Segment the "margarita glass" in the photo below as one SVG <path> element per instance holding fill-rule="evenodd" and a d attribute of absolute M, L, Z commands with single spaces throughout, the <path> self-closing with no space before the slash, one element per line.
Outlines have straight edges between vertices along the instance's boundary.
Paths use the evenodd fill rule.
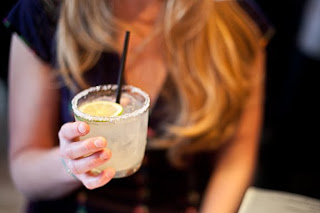
<path fill-rule="evenodd" d="M 144 156 L 147 138 L 148 116 L 150 101 L 149 95 L 140 89 L 135 87 L 126 85 L 122 86 L 122 90 L 120 104 L 121 111 L 116 109 L 115 114 L 110 116 L 104 116 L 100 113 L 92 115 L 92 113 L 86 113 L 86 110 L 80 110 L 88 106 L 97 106 L 97 111 L 103 111 L 100 105 L 104 103 L 110 103 L 115 104 L 117 85 L 104 85 L 100 86 L 92 87 L 77 94 L 72 101 L 72 107 L 76 120 L 88 123 L 90 127 L 90 132 L 86 135 L 80 138 L 82 140 L 91 137 L 103 136 L 108 141 L 108 147 L 112 153 L 111 159 L 103 165 L 92 170 L 91 172 L 98 173 L 110 166 L 116 170 L 115 178 L 119 178 L 128 176 L 136 172 L 140 167 Z"/>

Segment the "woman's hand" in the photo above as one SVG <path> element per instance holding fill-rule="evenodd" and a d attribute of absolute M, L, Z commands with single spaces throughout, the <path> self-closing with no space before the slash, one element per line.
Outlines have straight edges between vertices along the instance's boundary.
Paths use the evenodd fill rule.
<path fill-rule="evenodd" d="M 91 172 L 91 170 L 107 162 L 111 157 L 111 151 L 106 148 L 107 142 L 103 137 L 99 137 L 89 138 L 79 142 L 79 137 L 87 134 L 90 130 L 89 125 L 84 122 L 77 121 L 64 124 L 61 128 L 59 132 L 60 148 L 60 153 L 65 163 L 68 168 L 83 184 L 86 188 L 90 189 L 94 189 L 102 186 L 109 182 L 114 176 L 115 172 L 113 168 L 108 168 L 101 172 L 100 174 L 96 175 Z"/>

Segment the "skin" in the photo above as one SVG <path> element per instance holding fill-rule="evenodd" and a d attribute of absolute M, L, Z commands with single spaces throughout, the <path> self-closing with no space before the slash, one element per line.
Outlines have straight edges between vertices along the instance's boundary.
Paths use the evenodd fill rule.
<path fill-rule="evenodd" d="M 49 66 L 45 64 L 14 34 L 12 41 L 10 57 L 9 91 L 10 149 L 9 149 L 11 173 L 14 181 L 19 190 L 29 199 L 34 200 L 55 198 L 65 194 L 73 190 L 83 184 L 89 189 L 93 189 L 104 185 L 111 180 L 114 175 L 114 171 L 111 167 L 96 177 L 88 171 L 107 161 L 111 156 L 111 152 L 107 149 L 102 151 L 107 145 L 105 138 L 91 138 L 84 141 L 78 141 L 79 136 L 87 134 L 90 130 L 88 125 L 83 122 L 66 123 L 59 129 L 58 122 L 59 114 L 59 94 L 53 82 L 52 73 Z M 62 157 L 70 169 L 76 176 L 78 180 L 69 175 L 61 162 Z M 88 157 L 79 159 L 79 157 L 91 153 L 95 153 Z M 55 145 L 60 141 L 60 147 Z"/>
<path fill-rule="evenodd" d="M 84 141 L 79 141 L 79 137 L 87 134 L 91 130 L 85 122 L 71 122 L 59 127 L 59 92 L 53 81 L 51 68 L 40 60 L 15 34 L 12 39 L 10 57 L 9 92 L 10 148 L 10 166 L 13 179 L 18 189 L 29 199 L 37 200 L 58 198 L 83 185 L 90 189 L 98 188 L 108 183 L 114 175 L 114 170 L 110 167 L 96 177 L 90 173 L 91 169 L 108 161 L 112 154 L 107 148 L 107 142 L 103 137 L 90 138 Z M 250 184 L 251 178 L 254 170 L 260 129 L 263 99 L 263 89 L 262 84 L 257 84 L 242 117 L 235 137 L 219 150 L 218 159 L 208 185 L 201 209 L 201 213 L 231 213 L 236 212 L 247 188 Z M 127 68 L 125 77 L 129 83 L 142 88 L 150 94 L 152 104 L 156 100 L 164 81 L 166 75 L 165 62 L 158 50 L 158 44 L 151 41 L 146 48 L 146 52 L 138 59 L 139 63 L 133 63 Z M 139 1 L 142 10 L 125 10 L 132 7 L 130 1 L 122 0 L 122 9 L 117 10 L 117 16 L 125 20 L 127 16 L 140 18 L 132 19 L 131 24 L 139 27 L 147 32 L 150 28 L 150 21 L 143 18 L 160 6 L 158 1 L 149 1 L 149 5 L 144 1 Z M 258 78 L 263 78 L 264 57 L 261 53 L 254 68 Z M 148 75 L 144 71 L 145 80 L 141 82 L 141 70 L 142 64 L 150 66 L 152 71 Z M 77 180 L 68 173 L 61 162 L 61 157 L 76 176 Z M 129 51 L 134 51 L 134 47 L 139 45 L 140 38 L 133 38 Z M 78 158 L 89 153 L 95 154 L 84 158 Z M 119 38 L 119 46 L 123 41 Z"/>
<path fill-rule="evenodd" d="M 252 93 L 245 108 L 240 120 L 237 131 L 232 140 L 228 142 L 219 150 L 217 160 L 215 163 L 215 169 L 212 174 L 207 188 L 202 206 L 201 213 L 208 213 L 212 212 L 219 213 L 231 213 L 238 212 L 238 209 L 246 190 L 250 185 L 254 173 L 257 155 L 258 144 L 260 135 L 260 131 L 262 123 L 262 119 L 264 98 L 264 91 L 263 82 L 265 70 L 265 54 L 261 51 L 258 55 L 255 65 L 253 67 L 253 73 L 256 73 L 257 82 L 252 89 Z"/>
<path fill-rule="evenodd" d="M 156 24 L 158 17 L 162 15 L 163 0 L 122 0 L 118 1 L 114 1 L 114 15 L 127 24 L 129 29 L 133 33 L 131 34 L 127 58 L 125 75 L 125 79 L 128 84 L 136 86 L 149 93 L 151 102 L 151 106 L 153 106 L 157 99 L 163 84 L 165 82 L 167 75 L 167 70 L 164 57 L 163 58 L 161 43 L 158 41 L 161 40 L 160 36 L 155 37 L 145 45 L 143 47 L 143 51 L 138 51 L 142 43 L 154 31 L 153 26 Z M 123 36 L 119 36 L 118 43 L 119 47 L 122 47 L 123 43 Z"/>

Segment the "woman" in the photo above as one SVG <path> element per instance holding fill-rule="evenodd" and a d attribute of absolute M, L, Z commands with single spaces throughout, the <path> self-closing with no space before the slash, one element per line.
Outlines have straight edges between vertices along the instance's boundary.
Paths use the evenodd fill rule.
<path fill-rule="evenodd" d="M 10 59 L 10 92 L 9 96 L 10 114 L 10 166 L 13 179 L 17 187 L 30 201 L 28 212 L 198 212 L 236 212 L 253 175 L 259 135 L 263 102 L 263 85 L 264 67 L 263 44 L 265 40 L 257 25 L 238 3 L 230 1 L 194 0 L 101 0 L 97 1 L 77 0 L 58 1 L 32 0 L 20 0 L 10 14 L 5 23 L 18 34 L 13 35 Z M 90 174 L 91 169 L 109 160 L 112 154 L 107 148 L 107 141 L 100 137 L 79 141 L 79 137 L 87 134 L 91 130 L 85 122 L 74 122 L 69 106 L 70 100 L 76 92 L 89 86 L 100 84 L 115 83 L 119 64 L 119 56 L 125 30 L 132 31 L 125 74 L 126 83 L 142 88 L 150 95 L 152 112 L 150 116 L 150 126 L 148 147 L 143 165 L 137 173 L 127 178 L 111 180 L 115 172 L 111 167 L 98 175 Z M 90 152 L 95 154 L 85 158 L 78 158 Z M 61 157 L 66 164 L 61 163 Z"/>

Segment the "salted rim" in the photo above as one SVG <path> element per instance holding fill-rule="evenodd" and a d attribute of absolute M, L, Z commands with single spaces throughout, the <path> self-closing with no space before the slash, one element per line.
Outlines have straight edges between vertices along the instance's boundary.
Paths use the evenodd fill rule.
<path fill-rule="evenodd" d="M 91 87 L 82 91 L 76 95 L 74 97 L 71 102 L 73 111 L 75 114 L 77 116 L 88 121 L 101 122 L 113 122 L 127 119 L 133 117 L 135 117 L 143 113 L 149 108 L 150 104 L 150 99 L 148 94 L 140 89 L 136 87 L 129 85 L 123 85 L 122 88 L 128 90 L 132 90 L 130 91 L 138 93 L 141 95 L 145 98 L 145 100 L 142 107 L 130 113 L 128 113 L 121 115 L 112 117 L 102 116 L 92 116 L 84 113 L 79 110 L 77 106 L 78 102 L 78 100 L 82 97 L 87 95 L 92 92 L 103 90 L 115 90 L 117 89 L 117 85 L 113 84 L 110 84 L 106 85 L 101 85 L 93 87 Z"/>

